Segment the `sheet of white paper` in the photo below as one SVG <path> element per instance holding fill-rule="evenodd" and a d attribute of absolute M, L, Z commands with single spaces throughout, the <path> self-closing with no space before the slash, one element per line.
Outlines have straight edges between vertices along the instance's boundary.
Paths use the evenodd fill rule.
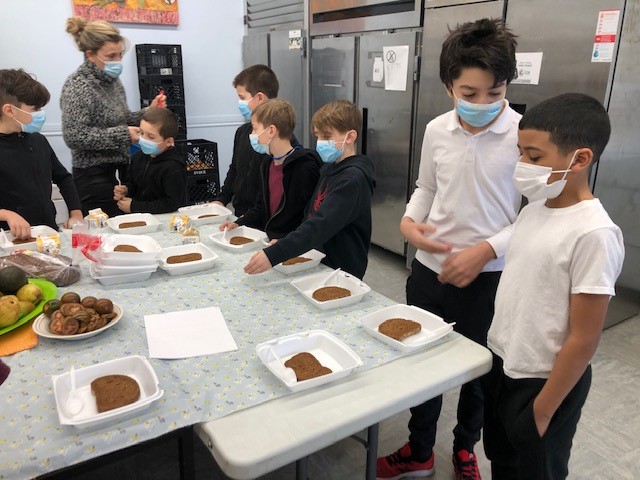
<path fill-rule="evenodd" d="M 144 319 L 150 358 L 171 359 L 186 358 L 237 350 L 238 348 L 228 328 L 221 311 L 217 306 L 208 308 L 150 315 L 145 315 Z"/>
<path fill-rule="evenodd" d="M 539 83 L 543 52 L 525 52 L 521 53 L 516 53 L 516 57 L 518 77 L 511 82 L 513 84 L 523 84 L 538 85 Z"/>
<path fill-rule="evenodd" d="M 384 74 L 385 90 L 402 91 L 407 91 L 407 85 L 408 60 L 409 52 L 409 45 L 402 46 L 384 46 L 383 49 Z"/>

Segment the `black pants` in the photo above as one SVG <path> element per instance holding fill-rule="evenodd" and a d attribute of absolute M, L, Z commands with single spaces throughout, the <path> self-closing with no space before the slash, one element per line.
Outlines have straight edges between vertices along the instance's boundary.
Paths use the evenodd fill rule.
<path fill-rule="evenodd" d="M 471 284 L 464 288 L 441 284 L 437 278 L 437 274 L 414 259 L 412 266 L 412 272 L 407 281 L 407 304 L 417 306 L 440 316 L 449 323 L 456 322 L 453 330 L 478 343 L 486 346 L 487 334 L 494 312 L 494 300 L 501 272 L 493 272 L 481 273 Z M 474 446 L 479 440 L 483 422 L 483 397 L 480 380 L 476 379 L 462 386 L 457 409 L 457 424 L 454 430 L 454 452 L 463 449 L 472 452 Z M 442 396 L 441 395 L 411 409 L 411 418 L 409 422 L 410 444 L 413 455 L 420 459 L 426 459 L 431 455 L 436 437 L 436 428 L 442 405 Z"/>
<path fill-rule="evenodd" d="M 485 394 L 484 446 L 487 457 L 491 460 L 492 480 L 564 480 L 568 474 L 568 464 L 573 437 L 591 384 L 591 369 L 590 365 L 555 413 L 547 430 L 542 438 L 539 436 L 533 415 L 533 402 L 547 380 L 538 378 L 512 379 L 504 375 L 502 359 L 494 354 L 494 362 L 491 372 L 482 378 L 482 383 Z"/>
<path fill-rule="evenodd" d="M 113 198 L 113 193 L 114 187 L 117 183 L 115 176 L 116 170 L 119 170 L 121 180 L 125 181 L 127 165 L 109 164 L 84 168 L 73 167 L 72 172 L 77 191 L 81 201 L 83 213 L 85 217 L 90 209 L 101 208 L 110 218 L 124 213 L 117 207 L 117 203 Z"/>

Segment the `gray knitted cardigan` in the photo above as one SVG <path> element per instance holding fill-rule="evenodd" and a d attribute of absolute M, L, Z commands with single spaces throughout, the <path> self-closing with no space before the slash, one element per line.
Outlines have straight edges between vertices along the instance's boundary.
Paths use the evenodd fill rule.
<path fill-rule="evenodd" d="M 131 112 L 127 105 L 124 89 L 120 80 L 108 76 L 92 62 L 86 59 L 83 64 L 67 78 L 63 86 L 60 101 L 62 116 L 62 130 L 65 143 L 72 151 L 72 164 L 76 169 L 109 164 L 123 164 L 129 162 L 129 150 L 131 141 L 127 125 L 138 125 L 144 111 Z"/>

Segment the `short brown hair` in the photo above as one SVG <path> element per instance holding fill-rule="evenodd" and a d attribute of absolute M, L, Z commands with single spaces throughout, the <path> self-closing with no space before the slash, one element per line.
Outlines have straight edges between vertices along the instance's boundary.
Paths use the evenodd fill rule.
<path fill-rule="evenodd" d="M 87 51 L 96 52 L 107 42 L 112 42 L 116 43 L 126 41 L 120 33 L 119 29 L 109 22 L 102 20 L 87 21 L 81 17 L 76 16 L 68 19 L 66 23 L 66 31 L 72 35 L 80 51 L 85 52 Z"/>
<path fill-rule="evenodd" d="M 142 119 L 151 124 L 158 127 L 160 135 L 165 139 L 172 137 L 175 138 L 178 134 L 178 125 L 175 114 L 167 108 L 149 107 L 144 113 Z"/>
<path fill-rule="evenodd" d="M 283 139 L 291 139 L 295 127 L 296 119 L 295 112 L 291 103 L 283 99 L 278 98 L 271 99 L 260 105 L 252 112 L 252 118 L 266 127 L 273 124 L 278 130 L 278 136 Z"/>
<path fill-rule="evenodd" d="M 259 64 L 248 67 L 241 72 L 233 79 L 233 87 L 243 86 L 250 94 L 254 96 L 259 92 L 264 93 L 268 98 L 272 99 L 278 97 L 279 83 L 275 74 L 272 69 L 265 65 Z"/>
<path fill-rule="evenodd" d="M 360 111 L 355 103 L 345 100 L 337 100 L 323 106 L 316 111 L 312 118 L 312 128 L 323 133 L 328 133 L 332 129 L 342 133 L 354 130 L 359 134 L 362 127 L 362 116 Z"/>
<path fill-rule="evenodd" d="M 0 71 L 0 108 L 5 104 L 9 103 L 19 107 L 20 103 L 40 109 L 50 101 L 50 94 L 46 87 L 32 76 L 22 69 L 4 69 Z"/>

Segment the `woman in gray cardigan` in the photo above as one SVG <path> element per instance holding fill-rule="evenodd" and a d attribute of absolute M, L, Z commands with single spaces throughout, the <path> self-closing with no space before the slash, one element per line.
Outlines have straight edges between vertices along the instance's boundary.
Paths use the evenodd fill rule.
<path fill-rule="evenodd" d="M 90 209 L 100 208 L 111 217 L 122 213 L 113 199 L 113 189 L 116 184 L 116 170 L 122 175 L 129 162 L 130 144 L 138 142 L 138 127 L 143 111 L 131 112 L 127 106 L 124 88 L 118 78 L 122 70 L 122 59 L 125 49 L 125 40 L 115 26 L 105 21 L 86 21 L 78 16 L 67 20 L 66 31 L 73 36 L 78 47 L 85 55 L 85 62 L 65 80 L 61 95 L 62 129 L 65 142 L 72 151 L 72 172 L 85 216 Z M 150 105 L 155 106 L 164 101 L 164 95 L 158 95 Z"/>

